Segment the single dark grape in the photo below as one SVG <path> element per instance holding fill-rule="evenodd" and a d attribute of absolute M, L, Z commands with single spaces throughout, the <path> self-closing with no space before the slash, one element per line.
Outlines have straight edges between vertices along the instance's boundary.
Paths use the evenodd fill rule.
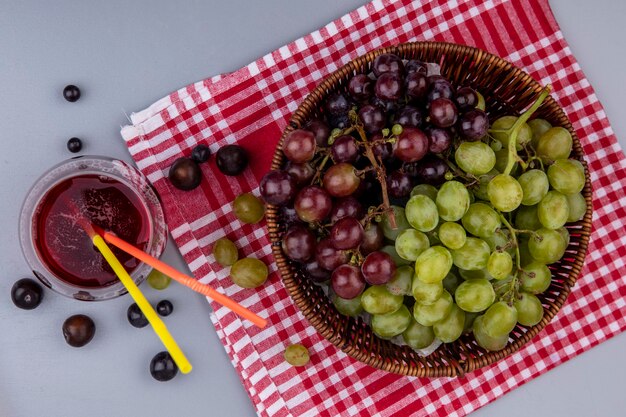
<path fill-rule="evenodd" d="M 344 114 L 334 115 L 329 115 L 329 119 L 330 127 L 334 128 L 343 129 L 347 128 L 350 124 L 348 113 L 342 113 Z"/>
<path fill-rule="evenodd" d="M 455 124 L 458 115 L 456 107 L 452 101 L 446 98 L 438 98 L 431 101 L 429 113 L 431 123 L 437 127 L 446 128 Z"/>
<path fill-rule="evenodd" d="M 192 152 L 191 157 L 196 163 L 202 163 L 206 162 L 209 158 L 211 153 L 209 147 L 204 144 L 200 144 L 193 148 Z"/>
<path fill-rule="evenodd" d="M 331 151 L 333 160 L 335 163 L 344 162 L 354 163 L 359 155 L 359 148 L 356 141 L 353 136 L 347 135 L 343 135 L 338 137 L 337 137 L 331 146 Z"/>
<path fill-rule="evenodd" d="M 361 266 L 361 272 L 366 282 L 372 285 L 380 285 L 385 284 L 391 280 L 396 270 L 396 266 L 390 255 L 385 252 L 380 251 L 376 251 L 367 255 Z"/>
<path fill-rule="evenodd" d="M 432 153 L 440 153 L 444 152 L 449 149 L 452 143 L 452 135 L 449 130 L 440 128 L 433 127 L 424 131 L 429 139 L 429 151 Z"/>
<path fill-rule="evenodd" d="M 425 74 L 420 72 L 412 72 L 407 75 L 405 79 L 405 89 L 408 97 L 413 100 L 422 101 L 426 98 L 428 91 L 428 80 Z"/>
<path fill-rule="evenodd" d="M 335 116 L 345 114 L 350 110 L 351 105 L 349 100 L 343 93 L 339 92 L 334 93 L 330 94 L 326 101 L 326 111 L 331 115 Z"/>
<path fill-rule="evenodd" d="M 219 149 L 216 155 L 216 161 L 218 169 L 225 175 L 234 176 L 240 174 L 248 166 L 248 156 L 245 150 L 241 147 L 237 145 L 226 145 Z"/>
<path fill-rule="evenodd" d="M 315 252 L 316 239 L 314 234 L 304 225 L 296 224 L 290 227 L 282 238 L 281 246 L 284 253 L 290 259 L 299 262 L 305 262 L 311 259 Z"/>
<path fill-rule="evenodd" d="M 428 157 L 416 164 L 417 166 L 415 173 L 418 183 L 422 183 L 434 185 L 441 185 L 445 180 L 445 175 L 449 168 L 444 160 L 436 157 Z"/>
<path fill-rule="evenodd" d="M 82 347 L 89 343 L 94 337 L 96 328 L 93 320 L 89 317 L 82 314 L 74 315 L 66 319 L 63 324 L 62 329 L 63 335 L 67 344 L 73 347 Z"/>
<path fill-rule="evenodd" d="M 340 297 L 346 299 L 353 299 L 362 293 L 365 287 L 365 281 L 359 268 L 354 265 L 344 264 L 334 270 L 331 276 L 331 286 L 334 292 Z"/>
<path fill-rule="evenodd" d="M 157 302 L 156 310 L 158 314 L 165 317 L 165 316 L 169 316 L 173 311 L 173 304 L 168 300 L 161 300 L 158 304 Z"/>
<path fill-rule="evenodd" d="M 425 75 L 426 75 L 428 70 L 426 64 L 420 61 L 414 60 L 409 60 L 405 65 L 406 73 L 408 74 L 415 73 L 419 73 Z"/>
<path fill-rule="evenodd" d="M 265 174 L 260 183 L 260 192 L 263 199 L 266 203 L 276 205 L 283 205 L 288 203 L 294 199 L 297 191 L 297 179 L 285 171 L 273 170 Z"/>
<path fill-rule="evenodd" d="M 349 255 L 345 251 L 335 248 L 329 238 L 324 238 L 319 241 L 316 247 L 315 258 L 320 267 L 324 268 L 325 270 L 332 271 L 341 265 L 347 263 L 349 259 Z"/>
<path fill-rule="evenodd" d="M 406 105 L 406 107 L 400 108 L 394 116 L 394 123 L 399 124 L 405 127 L 407 126 L 412 127 L 420 127 L 422 124 L 423 116 L 420 110 L 415 107 Z"/>
<path fill-rule="evenodd" d="M 284 154 L 287 159 L 295 163 L 303 163 L 311 160 L 315 154 L 316 146 L 316 142 L 315 137 L 312 132 L 301 129 L 296 129 L 287 135 L 284 140 L 282 148 Z"/>
<path fill-rule="evenodd" d="M 404 81 L 398 73 L 390 72 L 386 72 L 377 79 L 374 90 L 377 97 L 382 100 L 395 101 L 400 99 L 404 92 Z"/>
<path fill-rule="evenodd" d="M 360 245 L 363 239 L 364 230 L 360 222 L 353 217 L 345 217 L 336 222 L 331 229 L 330 234 L 330 240 L 334 247 L 341 250 L 354 249 Z"/>
<path fill-rule="evenodd" d="M 392 114 L 397 111 L 399 107 L 398 102 L 394 100 L 385 100 L 381 99 L 375 95 L 370 99 L 370 104 L 380 108 L 387 114 Z"/>
<path fill-rule="evenodd" d="M 358 113 L 361 120 L 366 131 L 371 134 L 380 132 L 385 126 L 386 119 L 385 114 L 382 108 L 369 104 L 368 104 L 361 107 Z"/>
<path fill-rule="evenodd" d="M 295 200 L 294 206 L 299 218 L 305 222 L 318 222 L 327 218 L 332 208 L 332 202 L 328 192 L 317 186 L 307 186 L 298 193 Z M 333 165 L 331 168 L 342 165 L 338 165 Z"/>
<path fill-rule="evenodd" d="M 380 77 L 384 73 L 393 73 L 401 75 L 404 73 L 404 65 L 401 58 L 394 54 L 381 54 L 376 57 L 372 64 L 372 69 L 376 77 Z"/>
<path fill-rule="evenodd" d="M 371 222 L 364 230 L 364 236 L 363 241 L 360 247 L 360 250 L 363 255 L 376 251 L 383 247 L 384 239 L 384 235 L 382 227 L 377 223 Z"/>
<path fill-rule="evenodd" d="M 328 145 L 328 141 L 331 131 L 328 125 L 323 121 L 319 119 L 312 119 L 307 126 L 307 130 L 313 133 L 316 143 L 318 147 L 325 147 Z"/>
<path fill-rule="evenodd" d="M 351 164 L 345 163 L 338 163 L 340 164 L 333 165 L 325 172 L 323 179 L 323 185 L 325 190 L 334 197 L 344 197 L 350 195 L 356 191 L 360 183 L 360 179 L 356 174 L 355 168 Z M 298 209 L 297 204 L 295 209 Z"/>
<path fill-rule="evenodd" d="M 39 306 L 42 300 L 44 295 L 42 286 L 34 280 L 29 278 L 23 278 L 14 283 L 11 290 L 11 298 L 15 306 L 21 309 L 28 310 L 32 310 Z"/>
<path fill-rule="evenodd" d="M 314 176 L 316 171 L 311 164 L 307 162 L 300 164 L 289 161 L 285 167 L 285 171 L 296 179 L 296 183 L 298 187 L 309 185 Z"/>
<path fill-rule="evenodd" d="M 194 189 L 200 185 L 202 178 L 202 171 L 196 162 L 190 158 L 182 157 L 174 161 L 174 162 L 170 168 L 168 177 L 173 186 L 181 190 L 188 191 Z"/>
<path fill-rule="evenodd" d="M 330 271 L 322 268 L 316 260 L 314 260 L 305 264 L 304 269 L 307 274 L 312 281 L 320 283 L 325 282 L 329 280 L 331 275 Z"/>
<path fill-rule="evenodd" d="M 333 208 L 330 215 L 330 219 L 332 223 L 335 223 L 336 221 L 345 217 L 353 217 L 358 219 L 362 218 L 364 214 L 364 210 L 362 205 L 356 198 L 352 196 L 342 198 L 338 199 L 333 205 Z"/>
<path fill-rule="evenodd" d="M 423 158 L 426 154 L 428 152 L 429 144 L 428 138 L 424 132 L 418 128 L 406 127 L 398 137 L 394 147 L 393 154 L 394 156 L 404 162 L 414 162 Z"/>
<path fill-rule="evenodd" d="M 436 99 L 441 98 L 452 99 L 455 93 L 454 88 L 450 82 L 441 76 L 435 75 L 428 77 L 429 84 L 428 87 L 427 100 L 431 102 Z"/>
<path fill-rule="evenodd" d="M 457 90 L 454 98 L 456 103 L 458 107 L 461 111 L 466 111 L 475 108 L 478 102 L 478 97 L 475 90 L 469 87 L 462 87 Z"/>
<path fill-rule="evenodd" d="M 82 142 L 79 138 L 73 137 L 68 140 L 67 145 L 67 149 L 72 153 L 77 153 L 81 151 L 82 149 Z"/>
<path fill-rule="evenodd" d="M 295 223 L 301 223 L 301 221 L 297 214 L 296 209 L 292 206 L 285 205 L 280 208 L 280 216 L 281 220 L 285 225 L 289 226 Z"/>
<path fill-rule="evenodd" d="M 127 318 L 130 324 L 134 327 L 138 328 L 142 328 L 148 325 L 149 323 L 147 319 L 137 304 L 133 303 L 128 307 L 127 312 Z"/>
<path fill-rule="evenodd" d="M 77 86 L 73 85 L 67 85 L 63 90 L 63 97 L 69 102 L 76 102 L 81 96 L 81 92 L 79 88 Z"/>
<path fill-rule="evenodd" d="M 462 138 L 471 141 L 475 141 L 479 140 L 487 134 L 489 127 L 489 119 L 485 112 L 479 109 L 474 109 L 468 111 L 460 116 L 458 126 L 458 131 Z"/>
<path fill-rule="evenodd" d="M 413 184 L 408 174 L 402 171 L 393 171 L 387 175 L 387 188 L 390 196 L 394 198 L 400 198 L 408 196 L 412 190 Z"/>
<path fill-rule="evenodd" d="M 372 151 L 377 158 L 383 161 L 387 160 L 392 156 L 393 148 L 392 144 L 388 142 L 384 142 L 382 134 L 374 134 L 369 140 L 376 143 L 372 147 Z"/>
<path fill-rule="evenodd" d="M 150 372 L 153 378 L 158 381 L 163 382 L 168 381 L 172 379 L 176 376 L 178 372 L 178 368 L 176 364 L 170 354 L 166 351 L 162 351 L 155 355 L 151 361 L 150 366 Z"/>
<path fill-rule="evenodd" d="M 371 97 L 373 93 L 374 82 L 365 74 L 358 74 L 351 78 L 348 84 L 348 91 L 351 96 L 355 101 L 360 102 L 365 101 Z"/>

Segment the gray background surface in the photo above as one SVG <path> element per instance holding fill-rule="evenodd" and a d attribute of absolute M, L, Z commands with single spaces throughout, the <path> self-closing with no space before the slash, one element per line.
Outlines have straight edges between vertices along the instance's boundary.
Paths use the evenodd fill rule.
<path fill-rule="evenodd" d="M 23 311 L 13 307 L 8 293 L 14 280 L 30 274 L 18 246 L 17 220 L 21 202 L 29 186 L 46 168 L 71 156 L 64 147 L 68 137 L 77 136 L 85 141 L 84 153 L 109 155 L 131 160 L 118 132 L 127 121 L 124 113 L 140 110 L 177 88 L 221 72 L 232 71 L 363 4 L 363 0 L 336 1 L 330 0 L 303 1 L 273 0 L 258 2 L 241 0 L 217 2 L 203 1 L 19 1 L 0 0 L 0 231 L 0 417 L 221 416 L 252 416 L 256 414 L 210 323 L 210 309 L 204 299 L 174 284 L 162 294 L 143 285 L 148 298 L 155 302 L 166 297 L 174 302 L 175 312 L 166 322 L 194 365 L 194 371 L 169 383 L 154 382 L 148 372 L 149 360 L 162 348 L 150 328 L 134 329 L 126 323 L 125 312 L 130 297 L 97 304 L 82 303 L 47 292 L 44 302 L 36 311 Z M 477 416 L 622 416 L 626 407 L 626 362 L 622 360 L 626 339 L 623 334 L 578 357 L 473 414 Z M 626 86 L 624 79 L 626 40 L 626 3 L 613 0 L 551 0 L 553 9 L 568 41 L 606 109 L 623 147 L 626 130 L 623 108 Z M 74 313 L 89 313 L 97 323 L 97 337 L 82 350 L 67 347 L 60 332 L 63 319 Z M 64 102 L 60 90 L 70 82 L 80 86 L 84 95 L 78 103 Z M 163 259 L 181 269 L 185 268 L 176 250 L 170 245 Z"/>

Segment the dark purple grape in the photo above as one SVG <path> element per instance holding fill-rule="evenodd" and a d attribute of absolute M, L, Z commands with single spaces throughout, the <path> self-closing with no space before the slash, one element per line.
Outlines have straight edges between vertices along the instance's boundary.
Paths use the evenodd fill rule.
<path fill-rule="evenodd" d="M 327 281 L 330 279 L 331 275 L 330 271 L 323 269 L 315 259 L 305 264 L 304 269 L 305 271 L 313 282 L 322 283 Z"/>
<path fill-rule="evenodd" d="M 432 124 L 438 127 L 445 128 L 453 126 L 457 119 L 457 111 L 456 107 L 452 101 L 446 98 L 438 98 L 430 102 L 429 118 Z"/>
<path fill-rule="evenodd" d="M 127 318 L 129 322 L 133 327 L 140 328 L 147 326 L 149 322 L 137 304 L 133 303 L 128 307 L 127 312 Z"/>
<path fill-rule="evenodd" d="M 359 268 L 353 265 L 343 264 L 334 270 L 331 276 L 331 286 L 334 292 L 340 297 L 346 299 L 352 299 L 360 295 L 363 291 L 365 287 L 365 280 Z"/>
<path fill-rule="evenodd" d="M 318 242 L 315 254 L 315 259 L 319 265 L 321 267 L 331 272 L 341 265 L 347 263 L 349 259 L 347 252 L 338 249 L 334 247 L 329 238 L 324 238 Z"/>
<path fill-rule="evenodd" d="M 316 171 L 311 164 L 307 162 L 300 164 L 294 163 L 290 161 L 285 165 L 285 171 L 296 179 L 297 186 L 300 187 L 307 185 L 310 183 L 314 176 Z"/>
<path fill-rule="evenodd" d="M 427 78 L 429 82 L 428 88 L 427 99 L 430 103 L 431 102 L 436 99 L 441 98 L 452 99 L 455 93 L 454 88 L 450 82 L 441 76 L 434 75 Z"/>
<path fill-rule="evenodd" d="M 380 132 L 385 126 L 386 119 L 384 111 L 380 107 L 368 104 L 360 108 L 358 113 L 361 120 L 366 131 L 371 134 Z"/>
<path fill-rule="evenodd" d="M 312 132 L 302 129 L 298 129 L 291 132 L 285 137 L 282 148 L 284 154 L 287 159 L 295 163 L 303 163 L 312 159 L 315 153 L 316 145 L 315 137 Z"/>
<path fill-rule="evenodd" d="M 461 137 L 469 141 L 475 141 L 479 140 L 487 134 L 489 127 L 489 120 L 485 112 L 479 109 L 474 109 L 468 111 L 460 116 L 458 125 L 459 129 L 459 133 Z"/>
<path fill-rule="evenodd" d="M 384 239 L 384 235 L 382 227 L 377 223 L 372 222 L 368 226 L 364 231 L 364 236 L 363 241 L 360 247 L 360 250 L 363 255 L 366 255 L 370 253 L 378 250 L 383 247 Z"/>
<path fill-rule="evenodd" d="M 260 192 L 263 199 L 266 203 L 276 205 L 283 205 L 288 203 L 293 200 L 297 191 L 297 183 L 296 179 L 285 171 L 273 170 L 265 174 L 260 183 Z"/>
<path fill-rule="evenodd" d="M 348 113 L 343 113 L 345 114 L 335 115 L 330 115 L 329 118 L 329 122 L 331 127 L 334 128 L 343 129 L 347 128 L 350 124 Z"/>
<path fill-rule="evenodd" d="M 37 307 L 41 303 L 44 294 L 42 286 L 34 280 L 29 278 L 23 278 L 14 283 L 11 290 L 11 298 L 15 306 L 21 309 L 27 310 L 31 310 Z"/>
<path fill-rule="evenodd" d="M 82 143 L 81 139 L 74 137 L 73 137 L 68 140 L 67 145 L 66 145 L 68 150 L 72 153 L 77 153 L 81 151 L 82 149 Z"/>
<path fill-rule="evenodd" d="M 394 122 L 401 125 L 405 127 L 420 127 L 423 120 L 423 116 L 420 110 L 415 107 L 406 105 L 406 107 L 400 108 L 394 116 Z"/>
<path fill-rule="evenodd" d="M 336 138 L 331 146 L 331 150 L 333 161 L 336 163 L 345 162 L 354 163 L 359 155 L 359 149 L 356 141 L 353 136 L 347 135 L 343 135 Z"/>
<path fill-rule="evenodd" d="M 426 98 L 428 91 L 428 81 L 426 75 L 422 73 L 418 72 L 414 72 L 408 74 L 405 79 L 405 89 L 408 97 L 415 100 L 422 101 Z"/>
<path fill-rule="evenodd" d="M 219 170 L 224 174 L 230 176 L 234 176 L 240 174 L 248 166 L 248 157 L 246 151 L 241 147 L 237 145 L 226 145 L 219 149 L 216 155 L 216 163 Z"/>
<path fill-rule="evenodd" d="M 406 127 L 398 137 L 393 150 L 393 155 L 404 162 L 414 162 L 423 158 L 428 151 L 429 145 L 428 138 L 424 132 L 418 128 Z"/>
<path fill-rule="evenodd" d="M 383 161 L 387 160 L 392 156 L 393 148 L 392 144 L 388 142 L 383 141 L 383 137 L 380 133 L 372 136 L 370 139 L 371 142 L 375 143 L 372 147 L 372 151 L 377 158 Z"/>
<path fill-rule="evenodd" d="M 373 81 L 367 75 L 363 74 L 358 74 L 351 78 L 348 84 L 348 91 L 351 96 L 355 101 L 360 102 L 365 101 L 371 97 L 373 93 L 373 89 L 374 85 Z"/>
<path fill-rule="evenodd" d="M 63 90 L 63 95 L 66 100 L 70 102 L 76 102 L 81 96 L 81 92 L 79 88 L 77 86 L 73 85 L 67 85 Z"/>
<path fill-rule="evenodd" d="M 449 149 L 452 143 L 452 135 L 449 130 L 434 127 L 426 130 L 425 132 L 429 139 L 429 151 L 432 153 L 440 153 L 444 152 Z"/>
<path fill-rule="evenodd" d="M 361 272 L 366 282 L 372 285 L 380 285 L 385 284 L 391 280 L 396 270 L 396 266 L 390 255 L 385 252 L 380 251 L 376 251 L 367 255 L 361 266 Z"/>
<path fill-rule="evenodd" d="M 297 214 L 295 208 L 291 206 L 282 206 L 280 209 L 280 216 L 281 220 L 285 225 L 289 226 L 295 223 L 301 223 L 301 221 Z"/>
<path fill-rule="evenodd" d="M 465 111 L 473 109 L 477 105 L 478 101 L 478 97 L 475 90 L 469 87 L 460 87 L 456 92 L 455 97 L 455 101 L 458 107 L 461 111 Z"/>
<path fill-rule="evenodd" d="M 419 183 L 424 183 L 434 185 L 442 184 L 445 180 L 445 175 L 448 170 L 448 167 L 445 161 L 436 157 L 428 157 L 418 163 L 417 162 L 416 177 Z"/>
<path fill-rule="evenodd" d="M 376 77 L 380 77 L 384 73 L 393 73 L 401 75 L 404 73 L 404 66 L 402 61 L 400 57 L 394 54 L 382 54 L 377 56 L 372 64 L 372 69 Z"/>
<path fill-rule="evenodd" d="M 176 376 L 178 372 L 178 368 L 176 364 L 170 354 L 166 351 L 162 351 L 155 355 L 151 361 L 150 366 L 150 372 L 153 378 L 158 381 L 163 382 L 168 381 L 172 379 Z"/>
<path fill-rule="evenodd" d="M 345 114 L 350 110 L 351 105 L 349 100 L 343 93 L 339 92 L 334 93 L 330 94 L 326 101 L 326 111 L 331 115 L 335 116 Z"/>
<path fill-rule="evenodd" d="M 334 223 L 339 220 L 345 217 L 353 217 L 359 219 L 363 217 L 364 213 L 363 206 L 356 198 L 352 196 L 342 198 L 338 199 L 333 205 L 333 208 L 330 215 L 331 222 Z"/>
<path fill-rule="evenodd" d="M 402 78 L 398 73 L 390 72 L 386 72 L 377 79 L 374 90 L 377 97 L 382 100 L 395 101 L 401 98 L 404 92 L 404 84 Z"/>
<path fill-rule="evenodd" d="M 167 300 L 162 300 L 157 303 L 156 310 L 158 314 L 164 317 L 169 316 L 173 311 L 173 305 L 171 301 Z"/>
<path fill-rule="evenodd" d="M 209 158 L 211 153 L 209 148 L 207 145 L 203 144 L 198 144 L 200 145 L 195 146 L 192 151 L 191 158 L 197 163 L 202 163 L 206 162 Z"/>
<path fill-rule="evenodd" d="M 307 186 L 298 193 L 295 200 L 294 206 L 299 218 L 305 222 L 319 222 L 328 217 L 332 208 L 332 202 L 328 193 L 323 189 L 317 186 Z M 339 165 L 333 165 L 334 168 Z"/>
<path fill-rule="evenodd" d="M 312 119 L 307 126 L 307 130 L 311 131 L 314 135 L 317 146 L 322 147 L 326 147 L 328 144 L 328 139 L 330 135 L 331 131 L 328 125 L 323 121 L 319 119 Z"/>
<path fill-rule="evenodd" d="M 335 248 L 342 250 L 355 249 L 362 243 L 364 231 L 360 222 L 353 217 L 345 217 L 336 222 L 331 229 L 330 234 L 330 238 L 331 242 Z"/>
<path fill-rule="evenodd" d="M 396 198 L 401 198 L 409 195 L 412 189 L 413 185 L 411 180 L 408 174 L 402 171 L 393 171 L 387 175 L 387 185 L 388 191 L 390 196 Z"/>
<path fill-rule="evenodd" d="M 308 228 L 303 225 L 296 224 L 289 227 L 282 239 L 281 246 L 284 254 L 290 259 L 299 262 L 305 262 L 311 259 L 315 253 L 316 237 Z"/>
<path fill-rule="evenodd" d="M 405 65 L 406 72 L 407 74 L 418 73 L 425 75 L 427 74 L 427 66 L 425 63 L 415 60 L 409 60 Z"/>
<path fill-rule="evenodd" d="M 345 163 L 338 163 L 340 164 L 333 165 L 325 172 L 323 179 L 323 185 L 325 190 L 334 197 L 343 197 L 348 196 L 355 192 L 359 186 L 360 182 L 360 178 L 356 174 L 355 168 L 351 164 Z"/>
<path fill-rule="evenodd" d="M 172 185 L 178 189 L 186 191 L 192 190 L 200 185 L 202 178 L 202 171 L 196 162 L 190 158 L 182 157 L 177 159 L 176 159 L 170 168 L 168 176 Z"/>
<path fill-rule="evenodd" d="M 95 334 L 96 328 L 94 321 L 88 316 L 81 314 L 70 316 L 65 320 L 62 326 L 62 330 L 64 338 L 67 344 L 73 347 L 82 347 L 89 343 L 93 338 Z"/>
<path fill-rule="evenodd" d="M 381 109 L 387 114 L 391 114 L 395 112 L 396 112 L 399 107 L 397 101 L 393 101 L 383 100 L 374 95 L 370 100 L 370 104 L 380 108 Z"/>

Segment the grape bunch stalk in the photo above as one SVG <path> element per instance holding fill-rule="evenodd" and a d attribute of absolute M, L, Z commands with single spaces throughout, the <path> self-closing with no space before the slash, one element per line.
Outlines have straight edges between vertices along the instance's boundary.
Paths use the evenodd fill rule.
<path fill-rule="evenodd" d="M 534 103 L 520 115 L 506 115 L 490 121 L 483 96 L 473 86 L 455 86 L 439 73 L 435 65 L 412 60 L 404 60 L 393 54 L 381 54 L 374 60 L 370 72 L 353 75 L 343 90 L 331 92 L 319 109 L 318 117 L 286 134 L 281 147 L 286 161 L 281 169 L 268 172 L 261 181 L 260 192 L 265 202 L 279 207 L 280 221 L 284 228 L 281 243 L 283 254 L 309 279 L 320 285 L 329 285 L 333 306 L 341 313 L 352 317 L 368 312 L 372 330 L 378 337 L 409 345 L 418 351 L 439 342 L 452 343 L 468 332 L 484 350 L 500 350 L 508 344 L 510 334 L 516 326 L 534 326 L 543 319 L 543 306 L 538 296 L 549 288 L 552 277 L 548 266 L 564 257 L 570 236 L 565 224 L 581 220 L 586 212 L 586 202 L 581 193 L 585 183 L 585 169 L 577 159 L 570 159 L 573 139 L 567 130 L 538 118 L 531 119 L 551 91 L 549 86 L 543 89 Z"/>

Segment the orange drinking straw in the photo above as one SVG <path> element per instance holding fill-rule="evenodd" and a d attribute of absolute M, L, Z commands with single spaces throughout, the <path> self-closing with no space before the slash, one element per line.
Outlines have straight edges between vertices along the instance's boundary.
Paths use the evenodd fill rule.
<path fill-rule="evenodd" d="M 102 235 L 105 241 L 149 265 L 187 287 L 212 299 L 223 306 L 228 308 L 237 314 L 253 323 L 260 328 L 265 328 L 267 321 L 225 295 L 218 292 L 208 285 L 200 283 L 197 280 L 182 273 L 172 267 L 142 251 L 127 242 L 108 232 L 102 231 Z"/>

